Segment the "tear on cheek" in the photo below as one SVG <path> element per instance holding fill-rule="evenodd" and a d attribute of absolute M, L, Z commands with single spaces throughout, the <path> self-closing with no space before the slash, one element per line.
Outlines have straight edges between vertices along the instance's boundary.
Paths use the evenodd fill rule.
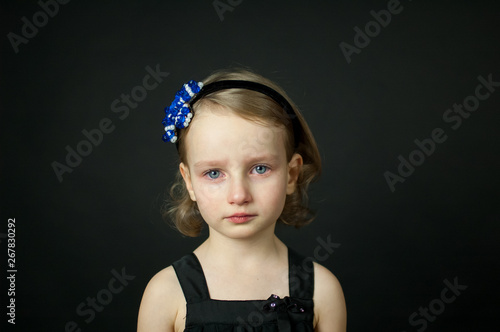
<path fill-rule="evenodd" d="M 202 186 L 198 192 L 198 197 L 201 198 L 211 200 L 209 199 L 214 199 L 214 196 L 215 194 L 220 192 L 221 188 L 220 189 L 221 186 L 217 184 L 210 184 L 212 185 Z"/>

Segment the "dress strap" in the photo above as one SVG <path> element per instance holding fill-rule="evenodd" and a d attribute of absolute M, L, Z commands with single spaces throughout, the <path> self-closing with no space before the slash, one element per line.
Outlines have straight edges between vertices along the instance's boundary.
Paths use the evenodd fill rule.
<path fill-rule="evenodd" d="M 187 303 L 198 302 L 202 300 L 206 300 L 210 298 L 207 283 L 200 262 L 194 253 L 190 253 L 180 259 L 172 264 L 177 275 L 177 277 L 181 286 Z"/>
<path fill-rule="evenodd" d="M 311 257 L 305 258 L 288 247 L 289 271 L 289 288 L 290 296 L 292 297 L 304 299 L 312 299 L 314 294 L 314 271 L 313 260 Z"/>

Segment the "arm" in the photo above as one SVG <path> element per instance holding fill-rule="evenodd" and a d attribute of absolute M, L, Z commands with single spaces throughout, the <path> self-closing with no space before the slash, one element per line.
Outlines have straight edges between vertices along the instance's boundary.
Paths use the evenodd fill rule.
<path fill-rule="evenodd" d="M 179 323 L 178 315 L 181 314 L 179 308 L 185 307 L 184 297 L 176 276 L 174 269 L 170 266 L 156 274 L 149 282 L 144 292 L 139 311 L 137 332 L 173 332 L 176 327 L 176 323 Z M 180 322 L 184 323 L 184 319 L 180 319 Z"/>
<path fill-rule="evenodd" d="M 314 265 L 315 281 L 314 302 L 315 312 L 315 332 L 345 332 L 347 320 L 345 300 L 341 286 L 337 278 L 327 269 L 319 264 L 315 263 Z"/>

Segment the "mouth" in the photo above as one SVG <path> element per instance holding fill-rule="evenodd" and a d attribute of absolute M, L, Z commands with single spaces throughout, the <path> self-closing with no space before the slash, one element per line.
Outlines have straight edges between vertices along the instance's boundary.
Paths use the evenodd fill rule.
<path fill-rule="evenodd" d="M 234 214 L 225 218 L 226 219 L 231 222 L 237 224 L 239 224 L 247 222 L 254 218 L 256 215 L 249 214 L 243 213 L 238 213 Z"/>

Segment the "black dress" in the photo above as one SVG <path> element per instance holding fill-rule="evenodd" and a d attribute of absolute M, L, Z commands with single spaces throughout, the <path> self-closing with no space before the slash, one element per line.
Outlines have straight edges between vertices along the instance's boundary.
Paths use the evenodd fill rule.
<path fill-rule="evenodd" d="M 177 261 L 173 265 L 184 294 L 187 304 L 187 308 L 185 331 L 196 332 L 308 332 L 314 331 L 313 325 L 314 309 L 313 299 L 314 287 L 314 273 L 312 259 L 305 259 L 292 250 L 288 248 L 289 274 L 289 289 L 290 295 L 281 299 L 277 295 L 272 295 L 266 300 L 231 301 L 210 299 L 208 288 L 201 264 L 194 253 L 189 254 Z"/>

